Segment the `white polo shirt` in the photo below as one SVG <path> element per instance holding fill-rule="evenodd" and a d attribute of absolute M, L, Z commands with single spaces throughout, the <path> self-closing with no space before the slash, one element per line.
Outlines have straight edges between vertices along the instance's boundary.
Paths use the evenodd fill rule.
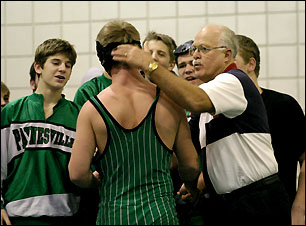
<path fill-rule="evenodd" d="M 215 113 L 214 117 L 207 113 L 202 113 L 200 117 L 200 138 L 201 148 L 206 147 L 206 155 L 207 171 L 213 186 L 218 194 L 225 194 L 278 172 L 278 167 L 273 151 L 266 112 L 262 98 L 256 87 L 251 80 L 245 73 L 238 69 L 233 69 L 226 73 L 219 74 L 214 80 L 198 86 L 207 93 L 215 108 Z"/>

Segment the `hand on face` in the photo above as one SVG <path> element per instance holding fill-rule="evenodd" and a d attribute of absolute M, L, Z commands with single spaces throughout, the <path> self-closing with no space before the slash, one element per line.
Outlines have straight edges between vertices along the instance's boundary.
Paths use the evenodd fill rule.
<path fill-rule="evenodd" d="M 127 44 L 123 44 L 112 50 L 111 55 L 113 56 L 113 60 L 125 63 L 132 67 L 143 70 L 143 71 L 147 71 L 150 63 L 154 61 L 153 60 L 150 54 L 150 53 L 144 51 L 138 47 L 133 45 Z"/>
<path fill-rule="evenodd" d="M 150 53 L 154 61 L 158 62 L 159 64 L 160 65 L 166 68 L 170 71 L 173 70 L 173 69 L 175 65 L 175 61 L 171 62 L 169 52 L 169 48 L 163 41 L 159 40 L 149 40 L 151 41 L 147 41 L 144 43 L 143 50 Z"/>

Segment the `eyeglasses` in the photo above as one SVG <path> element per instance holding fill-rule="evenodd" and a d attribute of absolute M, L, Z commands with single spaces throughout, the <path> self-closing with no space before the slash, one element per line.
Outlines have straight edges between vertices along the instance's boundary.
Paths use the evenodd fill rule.
<path fill-rule="evenodd" d="M 197 46 L 199 47 L 194 46 L 190 46 L 192 47 L 189 49 L 190 56 L 191 54 L 192 56 L 197 49 L 200 53 L 204 54 L 210 51 L 211 50 L 221 48 L 227 48 L 226 46 L 222 46 L 210 48 L 208 48 L 202 45 Z"/>

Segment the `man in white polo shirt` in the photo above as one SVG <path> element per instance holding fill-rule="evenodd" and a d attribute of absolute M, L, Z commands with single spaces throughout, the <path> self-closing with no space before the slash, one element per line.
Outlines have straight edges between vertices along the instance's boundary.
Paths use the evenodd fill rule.
<path fill-rule="evenodd" d="M 243 224 L 248 223 L 256 224 L 269 223 L 278 224 L 291 223 L 289 200 L 284 188 L 277 175 L 278 167 L 273 151 L 265 107 L 260 94 L 251 80 L 243 71 L 238 70 L 234 62 L 237 51 L 237 43 L 234 32 L 225 26 L 209 25 L 199 31 L 195 37 L 193 45 L 190 52 L 194 57 L 195 76 L 205 83 L 197 87 L 174 76 L 152 59 L 150 55 L 137 48 L 130 45 L 122 45 L 112 52 L 114 60 L 125 62 L 132 67 L 136 67 L 146 71 L 152 82 L 156 83 L 167 95 L 183 108 L 195 112 L 202 112 L 202 117 L 213 116 L 201 130 L 205 130 L 201 145 L 205 154 L 203 154 L 203 169 L 204 179 L 200 175 L 198 185 L 202 188 L 213 188 L 223 202 L 224 211 L 215 213 L 215 222 L 222 220 L 227 223 Z"/>

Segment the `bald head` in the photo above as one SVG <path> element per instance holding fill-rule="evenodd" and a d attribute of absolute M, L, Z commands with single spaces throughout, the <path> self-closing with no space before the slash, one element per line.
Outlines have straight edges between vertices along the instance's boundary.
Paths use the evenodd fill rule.
<path fill-rule="evenodd" d="M 199 31 L 195 37 L 193 45 L 193 53 L 195 72 L 195 77 L 200 79 L 204 82 L 207 82 L 215 78 L 218 74 L 222 73 L 225 69 L 235 61 L 235 57 L 237 53 L 237 43 L 235 35 L 233 31 L 226 27 L 221 25 L 215 25 L 211 24 L 206 26 Z"/>
<path fill-rule="evenodd" d="M 200 30 L 198 34 L 201 34 L 206 36 L 209 40 L 213 42 L 214 45 L 219 45 L 220 41 L 220 38 L 222 33 L 224 29 L 224 27 L 219 25 L 207 25 Z"/>
<path fill-rule="evenodd" d="M 230 49 L 232 50 L 232 59 L 235 59 L 236 53 L 237 55 L 238 45 L 235 34 L 232 30 L 227 27 L 222 25 L 211 24 L 202 28 L 197 34 L 195 40 L 197 37 L 201 37 L 208 42 L 207 45 L 210 46 L 225 46 Z"/>

